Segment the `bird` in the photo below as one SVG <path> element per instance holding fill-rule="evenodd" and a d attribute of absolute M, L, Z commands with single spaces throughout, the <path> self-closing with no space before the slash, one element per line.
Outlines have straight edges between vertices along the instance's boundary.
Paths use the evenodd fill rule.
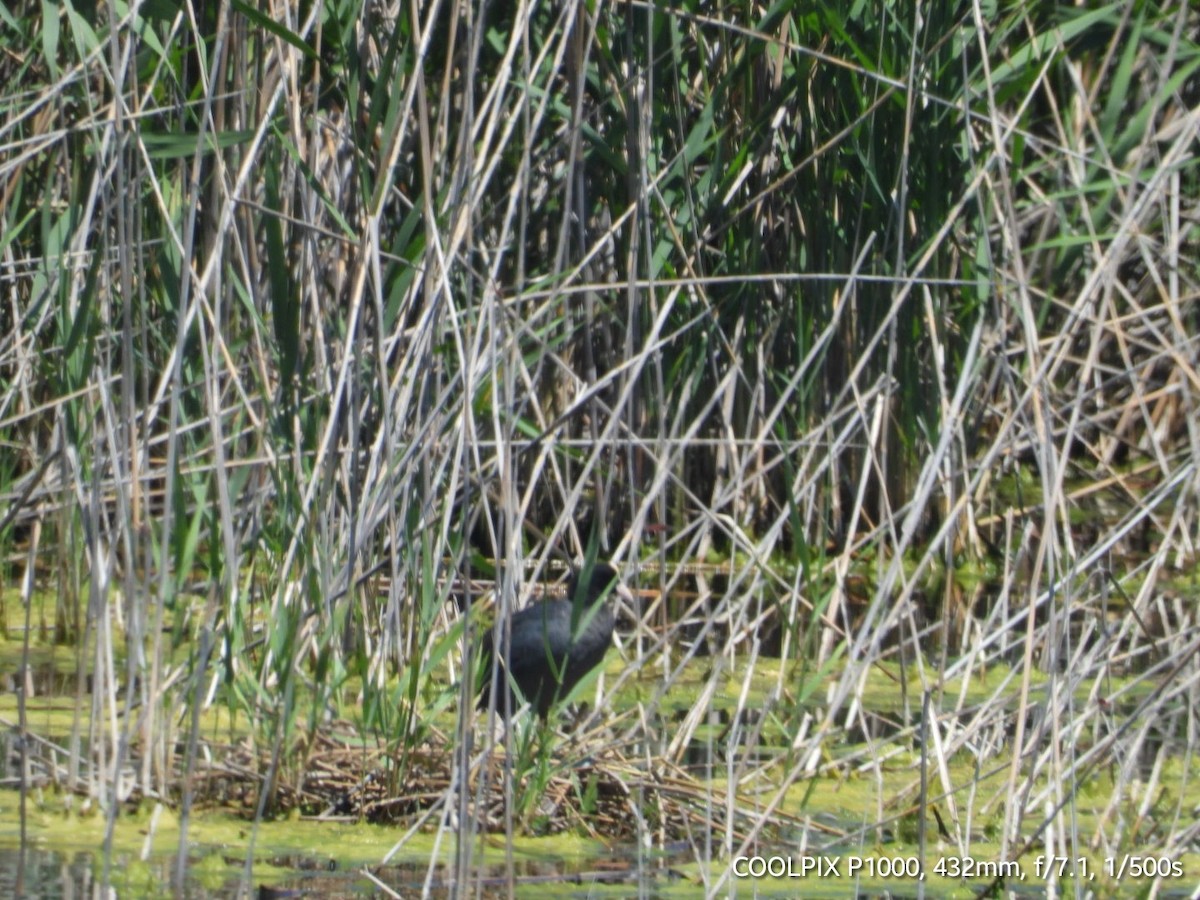
<path fill-rule="evenodd" d="M 615 622 L 614 611 L 606 600 L 613 593 L 632 603 L 632 594 L 620 581 L 617 571 L 611 564 L 601 562 L 573 572 L 568 584 L 566 599 L 552 599 L 531 605 L 513 614 L 508 624 L 509 643 L 507 658 L 502 653 L 496 670 L 503 690 L 496 693 L 495 706 L 502 717 L 518 709 L 520 699 L 512 694 L 511 684 L 515 684 L 522 698 L 530 703 L 544 722 L 554 703 L 566 697 L 584 676 L 601 663 L 611 643 Z M 484 636 L 481 658 L 483 677 L 478 704 L 479 709 L 486 710 L 491 702 L 491 684 L 493 669 L 493 632 Z"/>

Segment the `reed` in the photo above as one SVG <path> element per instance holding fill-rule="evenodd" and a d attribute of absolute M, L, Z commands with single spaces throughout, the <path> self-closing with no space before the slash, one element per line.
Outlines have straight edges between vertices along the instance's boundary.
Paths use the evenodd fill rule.
<path fill-rule="evenodd" d="M 376 4 L 334 0 L 314 5 L 11 5 L 0 11 L 0 444 L 0 546 L 3 550 L 7 626 L 31 636 L 35 583 L 55 599 L 41 610 L 54 640 L 73 646 L 79 679 L 66 785 L 96 798 L 113 824 L 128 796 L 172 798 L 187 818 L 203 746 L 251 741 L 260 770 L 259 819 L 276 810 L 336 719 L 352 719 L 364 756 L 381 751 L 398 792 L 438 740 L 452 758 L 437 819 L 445 830 L 487 804 L 468 788 L 496 744 L 473 720 L 464 648 L 488 623 L 463 613 L 491 592 L 502 615 L 592 545 L 634 570 L 644 605 L 618 636 L 620 661 L 594 683 L 602 699 L 638 686 L 636 704 L 586 712 L 577 733 L 600 735 L 647 784 L 675 772 L 698 746 L 729 792 L 680 787 L 699 861 L 734 855 L 795 811 L 795 786 L 836 772 L 867 771 L 880 781 L 878 816 L 838 845 L 867 844 L 900 814 L 884 804 L 884 767 L 894 748 L 922 748 L 905 800 L 942 811 L 943 839 L 969 854 L 973 821 L 996 821 L 1008 857 L 1037 844 L 1080 849 L 1078 784 L 1108 766 L 1115 792 L 1090 841 L 1176 855 L 1192 840 L 1179 816 L 1150 835 L 1128 833 L 1117 810 L 1153 793 L 1165 762 L 1186 753 L 1194 654 L 1200 305 L 1197 279 L 1199 15 L 1190 3 L 754 4 Z M 506 829 L 536 828 L 538 798 L 564 777 L 583 808 L 595 808 L 597 786 L 568 773 L 595 745 L 554 751 L 524 735 L 503 764 Z M 886 745 L 875 739 L 862 691 L 884 672 L 899 697 Z M 982 701 L 967 675 L 1011 671 Z M 966 568 L 992 567 L 986 595 L 972 595 Z M 978 762 L 969 784 L 950 773 L 965 753 Z M 475 857 L 464 848 L 454 864 L 465 880 Z"/>

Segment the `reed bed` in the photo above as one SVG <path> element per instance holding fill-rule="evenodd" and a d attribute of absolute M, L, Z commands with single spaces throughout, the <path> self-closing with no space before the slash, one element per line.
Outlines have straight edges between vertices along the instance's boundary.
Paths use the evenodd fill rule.
<path fill-rule="evenodd" d="M 708 895 L 734 890 L 728 860 L 763 846 L 880 847 L 904 833 L 921 854 L 971 855 L 985 833 L 994 858 L 1132 854 L 1196 860 L 1191 752 L 1197 727 L 1197 560 L 1200 439 L 1200 14 L 1189 2 L 844 4 L 448 3 L 191 4 L 12 5 L 0 13 L 0 373 L 0 574 L 22 732 L 39 647 L 71 659 L 70 723 L 40 777 L 90 799 L 114 824 L 128 801 L 170 803 L 187 823 L 217 765 L 245 769 L 254 819 L 280 813 L 336 755 L 347 786 L 381 777 L 383 799 L 429 794 L 405 819 L 455 848 L 445 879 L 469 884 L 485 851 L 468 834 L 546 830 L 537 802 L 562 787 L 577 810 L 603 786 L 623 809 L 607 836 L 648 848 L 684 841 Z M 524 729 L 500 741 L 472 698 L 475 641 L 492 619 L 554 585 L 566 563 L 592 553 L 617 560 L 640 603 L 624 611 L 610 664 L 560 741 Z M 813 786 L 849 776 L 879 785 L 868 822 L 830 822 L 807 802 Z"/>

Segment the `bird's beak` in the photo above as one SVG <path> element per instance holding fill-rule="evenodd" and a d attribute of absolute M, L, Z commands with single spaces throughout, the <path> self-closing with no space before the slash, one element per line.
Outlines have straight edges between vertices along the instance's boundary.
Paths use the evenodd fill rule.
<path fill-rule="evenodd" d="M 618 583 L 614 592 L 628 605 L 633 606 L 634 602 L 634 598 L 633 594 L 628 587 L 621 583 Z"/>

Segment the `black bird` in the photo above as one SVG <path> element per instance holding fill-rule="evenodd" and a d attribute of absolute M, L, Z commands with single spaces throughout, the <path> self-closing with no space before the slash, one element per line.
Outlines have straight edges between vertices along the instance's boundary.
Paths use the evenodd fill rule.
<path fill-rule="evenodd" d="M 597 563 L 588 570 L 573 573 L 569 582 L 566 599 L 553 599 L 534 604 L 515 613 L 509 623 L 509 654 L 507 660 L 501 657 L 497 676 L 504 690 L 497 693 L 495 703 L 502 716 L 518 707 L 520 699 L 511 694 L 510 679 L 544 721 L 554 702 L 567 696 L 577 683 L 602 661 L 611 643 L 615 620 L 613 611 L 605 599 L 613 592 L 632 603 L 632 594 L 619 582 L 617 571 L 608 563 Z M 481 656 L 483 679 L 478 707 L 486 710 L 490 703 L 493 662 L 493 634 L 489 632 L 484 638 Z M 506 707 L 506 691 L 510 698 Z"/>

